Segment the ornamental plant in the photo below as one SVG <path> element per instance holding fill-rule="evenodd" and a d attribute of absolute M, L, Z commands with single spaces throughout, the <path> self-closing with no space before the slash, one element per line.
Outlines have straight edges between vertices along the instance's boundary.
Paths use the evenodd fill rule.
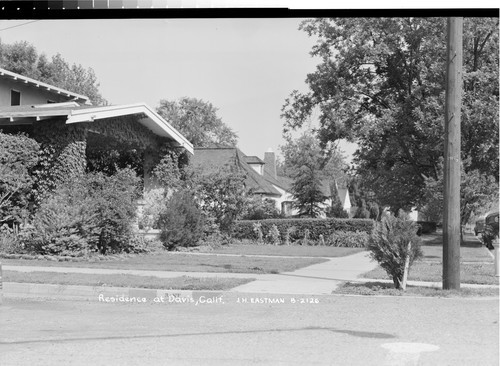
<path fill-rule="evenodd" d="M 160 238 L 163 244 L 168 250 L 172 250 L 178 247 L 187 247 L 196 246 L 203 236 L 204 232 L 204 216 L 202 212 L 198 207 L 192 193 L 186 190 L 179 190 L 173 194 L 167 202 L 165 209 L 160 215 L 159 226 L 161 231 Z"/>
<path fill-rule="evenodd" d="M 394 283 L 395 288 L 405 290 L 408 273 L 412 264 L 423 256 L 421 249 L 421 239 L 417 234 L 418 226 L 415 222 L 410 220 L 407 214 L 400 210 L 397 217 L 390 215 L 385 216 L 381 221 L 376 223 L 372 234 L 368 243 L 367 248 L 370 252 L 371 257 L 376 260 L 392 279 Z"/>

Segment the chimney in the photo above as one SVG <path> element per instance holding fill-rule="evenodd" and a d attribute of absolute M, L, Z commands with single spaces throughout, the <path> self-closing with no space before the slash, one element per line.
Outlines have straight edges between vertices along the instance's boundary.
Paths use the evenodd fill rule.
<path fill-rule="evenodd" d="M 264 156 L 264 160 L 265 164 L 264 167 L 264 171 L 266 172 L 276 179 L 277 179 L 276 165 L 276 161 L 275 154 L 270 147 L 265 153 Z"/>

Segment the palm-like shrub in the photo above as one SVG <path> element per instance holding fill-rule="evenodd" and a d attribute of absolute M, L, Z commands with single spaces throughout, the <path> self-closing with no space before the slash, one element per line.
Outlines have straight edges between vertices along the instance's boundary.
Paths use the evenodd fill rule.
<path fill-rule="evenodd" d="M 396 288 L 405 290 L 406 286 L 406 281 L 409 270 L 414 261 L 422 257 L 421 244 L 421 240 L 417 235 L 418 225 L 407 217 L 401 210 L 397 218 L 391 215 L 383 218 L 381 222 L 377 222 L 367 246 L 372 258 L 376 260 L 392 279 Z"/>

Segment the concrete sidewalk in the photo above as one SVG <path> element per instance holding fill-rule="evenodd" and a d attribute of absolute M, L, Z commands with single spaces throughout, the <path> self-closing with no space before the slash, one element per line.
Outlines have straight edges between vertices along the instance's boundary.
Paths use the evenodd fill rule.
<path fill-rule="evenodd" d="M 362 252 L 344 257 L 330 258 L 325 262 L 309 266 L 295 271 L 276 274 L 197 272 L 181 272 L 159 271 L 89 268 L 66 267 L 2 266 L 5 271 L 32 272 L 38 271 L 64 273 L 101 274 L 118 274 L 142 276 L 152 276 L 162 278 L 171 278 L 183 276 L 202 278 L 253 278 L 255 281 L 239 286 L 228 291 L 234 293 L 249 293 L 303 295 L 329 295 L 343 282 L 347 281 L 356 282 L 384 282 L 391 283 L 391 280 L 359 278 L 361 275 L 372 270 L 377 267 L 377 263 L 371 260 L 367 252 Z M 4 283 L 4 294 L 14 293 L 18 295 L 25 293 L 37 296 L 57 294 L 61 295 L 76 296 L 82 291 L 89 296 L 100 291 L 105 291 L 109 293 L 124 291 L 124 289 L 99 287 L 38 284 L 26 284 Z M 441 287 L 441 283 L 437 283 L 414 281 L 408 281 L 409 286 Z M 498 285 L 477 285 L 461 284 L 465 288 L 498 288 Z"/>

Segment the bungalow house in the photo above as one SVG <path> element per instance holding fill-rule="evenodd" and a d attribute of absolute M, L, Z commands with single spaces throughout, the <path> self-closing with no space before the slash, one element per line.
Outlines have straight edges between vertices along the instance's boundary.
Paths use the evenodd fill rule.
<path fill-rule="evenodd" d="M 41 82 L 0 68 L 0 130 L 4 133 L 13 134 L 23 132 L 45 146 L 51 146 L 53 153 L 52 164 L 45 169 L 49 171 L 63 169 L 63 175 L 85 170 L 87 155 L 111 149 L 120 151 L 133 149 L 140 152 L 143 159 L 144 188 L 146 192 L 155 185 L 151 175 L 151 170 L 160 159 L 159 152 L 162 148 L 177 149 L 192 155 L 194 151 L 191 143 L 148 105 L 141 103 L 126 105 L 92 106 L 88 97 Z M 68 168 L 68 160 L 73 167 Z"/>

